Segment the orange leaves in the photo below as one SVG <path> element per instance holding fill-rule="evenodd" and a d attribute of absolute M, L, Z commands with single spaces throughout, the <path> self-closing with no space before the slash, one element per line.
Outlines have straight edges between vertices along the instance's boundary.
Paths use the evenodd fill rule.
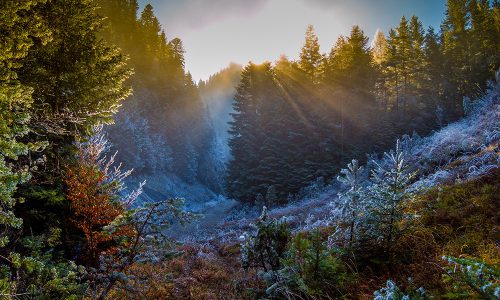
<path fill-rule="evenodd" d="M 126 210 L 121 203 L 117 201 L 118 193 L 115 182 L 110 179 L 108 174 L 100 168 L 99 161 L 90 156 L 85 156 L 81 149 L 79 157 L 77 162 L 67 168 L 65 176 L 65 182 L 67 186 L 66 196 L 70 204 L 72 215 L 70 221 L 79 229 L 84 233 L 87 244 L 86 247 L 86 259 L 89 264 L 96 264 L 102 251 L 110 250 L 113 237 L 106 232 L 103 228 L 112 222 Z M 125 228 L 114 233 L 118 235 L 133 235 L 133 230 Z"/>

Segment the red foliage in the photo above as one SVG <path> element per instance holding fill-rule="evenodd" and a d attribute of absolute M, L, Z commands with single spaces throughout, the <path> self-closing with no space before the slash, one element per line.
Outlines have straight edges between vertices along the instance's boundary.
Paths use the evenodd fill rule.
<path fill-rule="evenodd" d="M 107 174 L 99 168 L 99 163 L 96 158 L 80 155 L 79 161 L 66 169 L 65 182 L 67 186 L 66 196 L 70 203 L 72 215 L 70 221 L 79 229 L 84 233 L 86 241 L 86 262 L 92 265 L 96 264 L 102 251 L 111 250 L 111 246 L 104 246 L 112 240 L 112 236 L 106 233 L 102 228 L 108 225 L 124 212 L 125 208 L 121 203 L 117 201 L 117 195 L 116 182 L 110 182 Z M 124 228 L 119 234 L 129 234 L 128 230 Z"/>

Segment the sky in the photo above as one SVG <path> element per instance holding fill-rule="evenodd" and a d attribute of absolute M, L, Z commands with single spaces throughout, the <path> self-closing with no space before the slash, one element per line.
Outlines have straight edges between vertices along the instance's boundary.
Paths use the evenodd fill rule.
<path fill-rule="evenodd" d="M 183 42 L 185 50 L 186 69 L 190 72 L 195 80 L 206 79 L 232 62 L 244 65 L 250 61 L 257 63 L 276 60 L 283 54 L 295 60 L 304 42 L 304 35 L 307 25 L 313 25 L 320 42 L 322 52 L 328 52 L 340 35 L 348 35 L 351 27 L 355 25 L 361 26 L 367 36 L 373 37 L 378 28 L 387 34 L 389 28 L 395 27 L 403 15 L 409 17 L 414 14 L 420 18 L 425 28 L 432 26 L 438 28 L 445 11 L 445 0 L 139 0 L 142 9 L 147 3 L 151 3 L 168 39 L 179 37 Z"/>

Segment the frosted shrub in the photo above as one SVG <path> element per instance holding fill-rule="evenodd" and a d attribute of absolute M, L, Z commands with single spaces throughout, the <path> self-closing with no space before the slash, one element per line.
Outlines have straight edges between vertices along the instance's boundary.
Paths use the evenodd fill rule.
<path fill-rule="evenodd" d="M 391 280 L 387 280 L 386 286 L 374 292 L 374 300 L 414 300 L 427 299 L 426 294 L 424 289 L 420 288 L 414 291 L 411 291 L 407 294 L 400 290 L 400 288 Z"/>
<path fill-rule="evenodd" d="M 401 300 L 399 299 L 409 300 L 409 297 L 401 292 L 399 288 L 392 280 L 388 280 L 386 284 L 386 287 L 384 287 L 374 292 L 374 300 Z"/>
<path fill-rule="evenodd" d="M 389 250 L 393 240 L 399 231 L 398 225 L 406 216 L 403 211 L 405 203 L 413 199 L 416 194 L 407 190 L 416 173 L 409 172 L 399 140 L 396 142 L 396 149 L 384 154 L 388 162 L 383 165 L 375 162 L 376 169 L 372 171 L 372 175 L 371 179 L 374 184 L 367 190 L 367 211 L 366 220 L 368 227 L 368 233 L 375 238 L 384 242 L 386 250 Z"/>
<path fill-rule="evenodd" d="M 288 243 L 291 237 L 291 233 L 286 222 L 269 218 L 267 214 L 267 208 L 264 206 L 262 213 L 255 225 L 256 231 L 251 235 L 247 235 L 241 238 L 245 241 L 241 244 L 242 250 L 242 264 L 245 269 L 253 265 L 261 268 L 266 272 L 279 270 L 281 265 L 281 260 L 287 248 Z"/>
<path fill-rule="evenodd" d="M 498 266 L 490 265 L 476 259 L 464 258 L 457 258 L 449 256 L 443 256 L 443 258 L 449 265 L 447 272 L 449 276 L 455 280 L 466 284 L 475 292 L 479 294 L 486 299 L 500 299 L 500 270 Z M 469 294 L 469 297 L 474 296 Z"/>
<path fill-rule="evenodd" d="M 358 161 L 354 159 L 351 163 L 348 164 L 347 169 L 342 169 L 339 176 L 336 179 L 348 188 L 346 191 L 338 193 L 338 198 L 342 220 L 349 224 L 349 230 L 348 237 L 350 245 L 355 237 L 355 230 L 358 225 L 361 213 L 363 196 L 364 190 L 361 186 L 363 167 L 360 167 Z"/>

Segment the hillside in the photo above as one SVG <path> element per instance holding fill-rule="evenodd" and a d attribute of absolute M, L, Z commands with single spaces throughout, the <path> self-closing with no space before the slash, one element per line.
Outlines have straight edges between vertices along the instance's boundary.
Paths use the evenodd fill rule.
<path fill-rule="evenodd" d="M 391 280 L 384 289 L 379 290 L 379 295 L 394 293 L 413 295 L 411 299 L 420 295 L 417 289 L 427 292 L 427 296 L 445 291 L 450 298 L 476 294 L 467 289 L 467 284 L 442 274 L 446 267 L 446 262 L 440 259 L 444 254 L 465 257 L 474 256 L 493 264 L 498 263 L 498 249 L 495 245 L 500 215 L 496 210 L 500 202 L 498 182 L 500 178 L 499 161 L 499 142 L 500 84 L 494 84 L 484 96 L 472 104 L 466 117 L 439 130 L 426 137 L 404 136 L 400 141 L 410 171 L 419 172 L 407 189 L 417 191 L 418 196 L 407 205 L 418 212 L 414 223 L 395 242 L 400 249 L 395 251 L 394 261 L 385 263 L 367 260 L 376 256 L 377 248 L 356 250 L 357 257 L 351 257 L 335 246 L 334 255 L 345 262 L 349 268 L 357 268 L 346 286 L 340 283 L 339 278 L 331 278 L 329 282 L 354 298 L 368 299 L 378 287 L 382 287 L 387 279 L 395 279 L 400 288 Z M 243 272 L 239 261 L 240 255 L 245 260 L 249 237 L 263 229 L 258 210 L 245 210 L 218 205 L 219 215 L 229 215 L 217 223 L 214 219 L 204 220 L 184 237 L 186 254 L 174 262 L 161 265 L 160 272 L 174 272 L 178 279 L 172 283 L 178 297 L 191 293 L 198 295 L 218 295 L 220 291 L 212 288 L 215 281 L 231 297 L 241 297 L 240 290 L 231 286 L 235 280 L 252 293 L 267 284 L 266 296 L 275 293 L 293 293 L 295 288 L 279 280 L 291 280 L 284 269 L 279 271 L 278 281 L 266 279 L 266 271 L 251 270 Z M 333 182 L 324 186 L 311 186 L 306 196 L 295 203 L 267 210 L 269 220 L 277 219 L 287 224 L 293 234 L 304 238 L 318 230 L 325 236 L 335 237 L 343 226 L 342 203 L 337 196 L 346 189 L 341 184 Z M 388 158 L 373 157 L 361 175 L 361 185 L 367 187 L 373 184 L 369 180 L 368 168 L 389 163 Z M 492 293 L 499 291 L 497 277 L 488 277 L 494 281 L 484 288 Z M 154 290 L 163 284 L 147 282 L 156 288 L 144 288 L 146 293 L 157 295 Z M 199 289 L 193 289 L 183 284 L 183 280 L 190 280 L 199 285 Z M 470 287 L 478 286 L 475 277 L 470 277 Z M 139 274 L 150 274 L 148 269 L 138 269 Z M 458 281 L 456 285 L 451 285 L 451 278 Z M 185 266 L 182 270 L 176 268 L 177 264 Z"/>
<path fill-rule="evenodd" d="M 500 85 L 496 82 L 483 97 L 470 104 L 468 115 L 462 119 L 446 126 L 426 137 L 404 135 L 400 141 L 410 170 L 418 172 L 418 176 L 409 189 L 427 190 L 442 185 L 450 185 L 459 184 L 473 180 L 489 174 L 494 174 L 500 165 L 499 147 L 500 139 Z M 337 194 L 344 188 L 335 180 L 328 184 L 313 184 L 302 198 L 293 203 L 280 207 L 268 209 L 269 217 L 285 219 L 295 231 L 309 230 L 319 226 L 328 226 L 338 218 L 335 211 L 341 206 L 337 201 Z M 190 233 L 188 239 L 201 242 L 225 240 L 229 243 L 236 242 L 243 232 L 251 229 L 251 225 L 260 214 L 259 209 L 242 210 L 238 207 L 222 213 L 227 215 L 218 225 L 211 228 L 199 227 L 197 231 Z M 382 164 L 386 163 L 383 158 L 370 156 L 372 160 L 363 174 L 363 185 L 369 185 L 369 168 L 373 167 L 374 163 Z"/>

